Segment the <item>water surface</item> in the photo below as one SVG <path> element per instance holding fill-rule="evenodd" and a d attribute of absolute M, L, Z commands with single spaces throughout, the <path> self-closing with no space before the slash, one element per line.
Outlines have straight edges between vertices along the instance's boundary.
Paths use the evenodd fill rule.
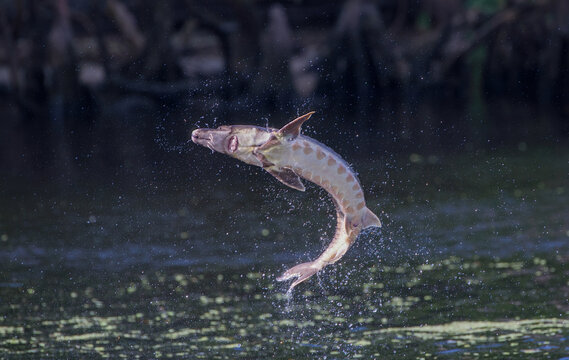
<path fill-rule="evenodd" d="M 112 185 L 86 181 L 68 188 L 53 184 L 6 181 L 0 215 L 0 357 L 8 359 L 111 358 L 389 358 L 492 358 L 563 359 L 569 356 L 569 148 L 560 146 L 554 149 L 488 150 L 459 155 L 411 154 L 374 159 L 354 159 L 370 207 L 377 212 L 385 227 L 364 233 L 338 265 L 330 266 L 286 297 L 287 285 L 274 280 L 287 267 L 316 257 L 328 243 L 335 226 L 332 204 L 323 191 L 309 184 L 306 194 L 289 190 L 263 172 L 211 154 L 215 162 L 189 164 L 196 172 L 186 177 L 153 182 L 135 181 Z"/>

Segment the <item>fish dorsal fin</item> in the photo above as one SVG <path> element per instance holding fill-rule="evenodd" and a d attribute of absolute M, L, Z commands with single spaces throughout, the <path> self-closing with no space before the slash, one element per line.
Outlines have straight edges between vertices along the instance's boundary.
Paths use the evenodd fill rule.
<path fill-rule="evenodd" d="M 362 230 L 371 227 L 382 227 L 380 219 L 370 210 L 366 207 L 363 215 L 359 221 L 352 219 L 345 218 L 344 225 L 345 230 L 348 235 L 353 229 L 353 227 L 361 226 Z M 361 224 L 358 223 L 361 222 Z"/>
<path fill-rule="evenodd" d="M 362 224 L 363 228 L 374 227 L 380 227 L 381 229 L 382 225 L 380 219 L 370 210 L 367 207 L 366 210 L 362 219 Z"/>
<path fill-rule="evenodd" d="M 294 139 L 300 134 L 301 127 L 303 123 L 311 117 L 314 111 L 308 113 L 298 117 L 287 124 L 278 131 L 278 133 L 289 138 Z"/>
<path fill-rule="evenodd" d="M 265 168 L 268 172 L 281 182 L 286 185 L 297 190 L 301 191 L 305 191 L 305 188 L 299 176 L 292 170 L 288 168 L 279 168 L 274 166 L 270 166 Z"/>

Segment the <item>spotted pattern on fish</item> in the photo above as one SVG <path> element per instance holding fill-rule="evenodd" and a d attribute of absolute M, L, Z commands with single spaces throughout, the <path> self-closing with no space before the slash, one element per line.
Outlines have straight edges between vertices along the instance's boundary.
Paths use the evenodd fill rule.
<path fill-rule="evenodd" d="M 320 186 L 332 195 L 336 202 L 340 207 L 342 213 L 351 217 L 359 218 L 361 210 L 365 208 L 364 194 L 355 175 L 344 161 L 331 151 L 310 139 L 304 138 L 300 138 L 291 145 L 292 150 L 291 155 L 297 164 L 293 169 L 296 174 Z"/>
<path fill-rule="evenodd" d="M 237 137 L 242 144 L 263 144 L 256 146 L 243 146 L 230 153 L 223 150 L 217 150 L 250 164 L 263 167 L 280 181 L 295 189 L 303 191 L 305 188 L 299 176 L 322 187 L 332 196 L 337 209 L 337 221 L 336 232 L 329 246 L 316 260 L 295 266 L 288 270 L 279 277 L 279 281 L 296 278 L 288 290 L 311 277 L 324 267 L 339 260 L 354 241 L 362 229 L 372 226 L 381 226 L 379 219 L 365 205 L 364 195 L 356 175 L 347 163 L 331 149 L 315 140 L 301 134 L 300 127 L 313 113 L 309 112 L 290 122 L 279 130 L 250 126 L 234 126 L 215 129 L 199 129 L 192 131 L 192 141 L 212 149 L 223 148 L 225 143 L 212 144 L 213 139 L 225 140 L 228 136 Z"/>

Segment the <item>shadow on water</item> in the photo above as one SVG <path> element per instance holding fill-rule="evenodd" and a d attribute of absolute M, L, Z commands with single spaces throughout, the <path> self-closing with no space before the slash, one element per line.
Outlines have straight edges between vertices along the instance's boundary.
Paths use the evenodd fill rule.
<path fill-rule="evenodd" d="M 327 244 L 334 230 L 333 208 L 325 193 L 312 185 L 302 194 L 285 188 L 258 169 L 242 166 L 213 154 L 217 162 L 190 165 L 214 173 L 213 181 L 196 177 L 140 185 L 97 188 L 86 183 L 64 193 L 47 189 L 23 190 L 12 184 L 0 211 L 0 314 L 0 356 L 7 359 L 40 358 L 267 358 L 497 358 L 561 358 L 569 356 L 569 282 L 568 148 L 480 152 L 460 155 L 412 154 L 408 156 L 386 156 L 387 161 L 355 162 L 371 208 L 375 209 L 384 222 L 383 229 L 364 233 L 340 263 L 326 268 L 319 276 L 298 287 L 290 298 L 285 296 L 286 285 L 274 280 L 286 267 L 315 257 Z"/>

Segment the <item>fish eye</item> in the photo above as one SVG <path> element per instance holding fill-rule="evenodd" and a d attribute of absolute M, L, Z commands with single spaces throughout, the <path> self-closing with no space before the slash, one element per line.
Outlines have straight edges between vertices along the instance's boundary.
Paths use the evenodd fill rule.
<path fill-rule="evenodd" d="M 237 151 L 239 144 L 238 137 L 234 135 L 229 138 L 229 139 L 227 147 L 229 153 L 233 153 L 236 151 Z"/>

